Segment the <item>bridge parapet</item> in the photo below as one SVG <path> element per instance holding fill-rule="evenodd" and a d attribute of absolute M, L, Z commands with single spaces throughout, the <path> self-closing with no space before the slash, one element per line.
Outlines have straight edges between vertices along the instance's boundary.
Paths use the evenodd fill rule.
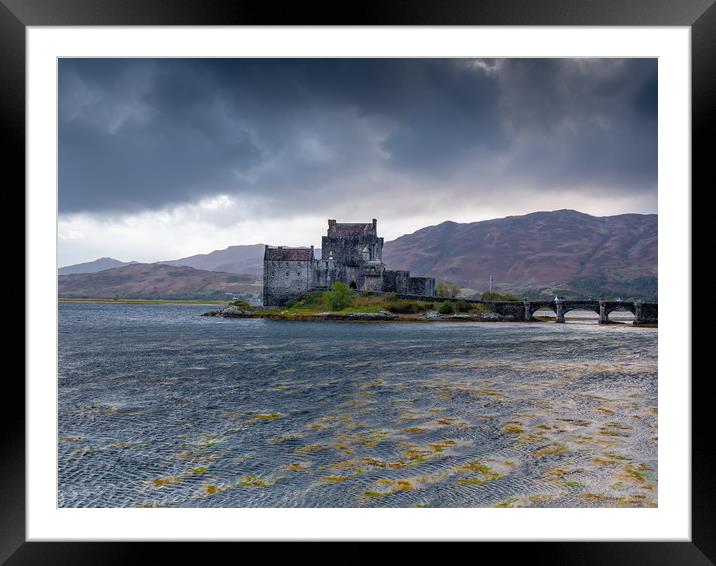
<path fill-rule="evenodd" d="M 485 301 L 483 304 L 490 306 L 494 312 L 506 318 L 520 321 L 522 320 L 526 320 L 526 310 L 524 302 L 512 301 Z"/>
<path fill-rule="evenodd" d="M 473 299 L 451 299 L 443 297 L 428 297 L 400 294 L 400 298 L 435 302 L 454 301 L 464 301 L 473 304 L 484 304 L 488 306 L 495 312 L 509 319 L 528 321 L 533 321 L 535 312 L 542 309 L 552 310 L 556 315 L 556 322 L 564 324 L 566 313 L 575 310 L 582 310 L 591 311 L 599 314 L 599 323 L 604 324 L 610 323 L 609 316 L 613 311 L 628 311 L 634 313 L 634 324 L 658 324 L 658 303 L 650 303 L 635 301 L 574 300 L 532 301 L 485 301 Z"/>

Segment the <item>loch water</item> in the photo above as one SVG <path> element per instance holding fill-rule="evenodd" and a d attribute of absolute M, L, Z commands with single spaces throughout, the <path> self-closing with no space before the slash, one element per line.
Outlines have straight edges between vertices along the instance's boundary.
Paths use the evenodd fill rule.
<path fill-rule="evenodd" d="M 395 323 L 301 322 L 201 317 L 212 306 L 63 303 L 59 307 L 58 414 L 58 506 L 63 507 L 638 507 L 657 505 L 657 329 L 597 324 L 595 319 L 572 319 L 565 323 Z"/>

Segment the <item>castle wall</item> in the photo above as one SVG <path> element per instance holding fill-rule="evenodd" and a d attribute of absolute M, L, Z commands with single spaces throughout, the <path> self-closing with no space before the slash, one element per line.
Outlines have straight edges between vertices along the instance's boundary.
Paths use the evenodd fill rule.
<path fill-rule="evenodd" d="M 320 260 L 314 260 L 314 279 L 313 283 L 315 288 L 329 288 L 328 266 L 328 262 Z"/>
<path fill-rule="evenodd" d="M 408 287 L 409 271 L 395 270 L 384 270 L 383 292 L 392 292 L 400 294 L 408 294 Z"/>
<path fill-rule="evenodd" d="M 324 260 L 332 259 L 337 263 L 349 266 L 357 266 L 367 261 L 364 257 L 363 250 L 367 247 L 369 251 L 368 260 L 372 256 L 378 256 L 378 247 L 382 256 L 382 246 L 373 238 L 365 236 L 336 236 L 334 237 L 322 236 L 322 256 Z"/>
<path fill-rule="evenodd" d="M 376 262 L 372 262 L 372 264 L 367 264 L 363 269 L 363 279 L 362 286 L 358 288 L 365 292 L 380 292 L 383 290 L 384 282 L 384 267 L 382 263 Z"/>
<path fill-rule="evenodd" d="M 265 250 L 264 261 L 263 296 L 263 306 L 282 306 L 292 299 L 313 289 L 315 285 L 315 261 L 313 257 L 313 250 L 284 248 L 271 248 L 267 246 Z"/>
<path fill-rule="evenodd" d="M 435 297 L 435 279 L 427 277 L 410 277 L 408 280 L 408 295 L 417 295 L 429 297 Z"/>
<path fill-rule="evenodd" d="M 263 305 L 268 306 L 283 306 L 290 300 L 303 293 L 310 291 L 313 287 L 312 261 L 269 261 L 264 263 L 264 274 Z"/>
<path fill-rule="evenodd" d="M 377 222 L 374 218 L 371 224 L 364 224 L 338 223 L 334 220 L 329 220 L 327 235 L 322 237 L 322 260 L 332 259 L 338 264 L 355 267 L 361 265 L 367 261 L 382 261 L 383 238 L 377 237 Z"/>

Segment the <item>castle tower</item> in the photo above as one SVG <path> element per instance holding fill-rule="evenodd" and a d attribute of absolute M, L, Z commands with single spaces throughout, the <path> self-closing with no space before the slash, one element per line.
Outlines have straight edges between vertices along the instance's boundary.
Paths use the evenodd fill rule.
<path fill-rule="evenodd" d="M 329 219 L 327 235 L 322 238 L 322 253 L 324 258 L 328 258 L 332 254 L 334 261 L 348 265 L 358 265 L 365 261 L 382 261 L 383 238 L 377 237 L 377 220 L 373 218 L 371 223 L 337 223 L 335 219 Z M 363 254 L 364 250 L 368 252 L 367 257 Z"/>
<path fill-rule="evenodd" d="M 382 284 L 382 256 L 383 238 L 377 237 L 377 220 L 373 218 L 371 223 L 337 223 L 335 219 L 329 219 L 327 235 L 322 237 L 322 258 L 332 258 L 336 265 L 332 280 L 341 281 L 359 290 L 365 290 L 365 283 L 366 265 L 372 264 L 371 274 L 372 280 L 370 286 L 372 290 Z M 380 276 L 376 277 L 379 272 Z"/>

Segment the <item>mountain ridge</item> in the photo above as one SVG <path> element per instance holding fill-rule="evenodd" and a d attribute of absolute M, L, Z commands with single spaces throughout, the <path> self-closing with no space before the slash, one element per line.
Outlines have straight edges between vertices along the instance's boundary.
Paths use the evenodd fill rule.
<path fill-rule="evenodd" d="M 627 213 L 609 216 L 594 216 L 571 209 L 537 212 L 481 221 L 460 223 L 449 220 L 405 234 L 384 244 L 383 259 L 388 269 L 407 269 L 415 275 L 428 276 L 456 283 L 465 289 L 480 292 L 488 289 L 490 274 L 496 277 L 496 290 L 528 296 L 602 297 L 619 295 L 655 300 L 657 295 L 658 259 L 658 215 Z M 183 266 L 214 273 L 241 274 L 255 281 L 261 279 L 264 244 L 229 246 L 221 250 L 146 265 Z M 222 289 L 226 281 L 219 275 L 215 284 Z M 205 281 L 212 280 L 211 275 L 202 275 Z M 117 262 L 125 267 L 132 262 Z M 91 264 L 112 258 L 100 258 Z"/>
<path fill-rule="evenodd" d="M 66 266 L 58 268 L 58 274 L 63 275 L 81 273 L 93 273 L 132 264 L 138 262 L 125 262 L 109 257 L 104 256 L 95 260 Z"/>
<path fill-rule="evenodd" d="M 263 268 L 263 260 L 264 244 L 251 244 L 247 245 L 234 245 L 218 250 L 203 254 L 197 254 L 178 259 L 156 262 L 162 264 L 178 266 L 186 266 L 211 271 L 235 273 L 260 273 Z"/>
<path fill-rule="evenodd" d="M 464 287 L 482 291 L 488 288 L 490 275 L 496 276 L 497 288 L 505 292 L 548 294 L 556 290 L 577 292 L 582 297 L 591 293 L 628 292 L 635 280 L 637 287 L 645 285 L 650 288 L 643 291 L 650 297 L 656 293 L 658 233 L 658 215 L 626 214 L 598 217 L 568 209 L 556 211 L 538 211 L 530 214 L 468 223 L 445 222 L 404 235 L 385 244 L 383 258 L 390 269 L 406 269 L 417 274 L 455 282 Z"/>

